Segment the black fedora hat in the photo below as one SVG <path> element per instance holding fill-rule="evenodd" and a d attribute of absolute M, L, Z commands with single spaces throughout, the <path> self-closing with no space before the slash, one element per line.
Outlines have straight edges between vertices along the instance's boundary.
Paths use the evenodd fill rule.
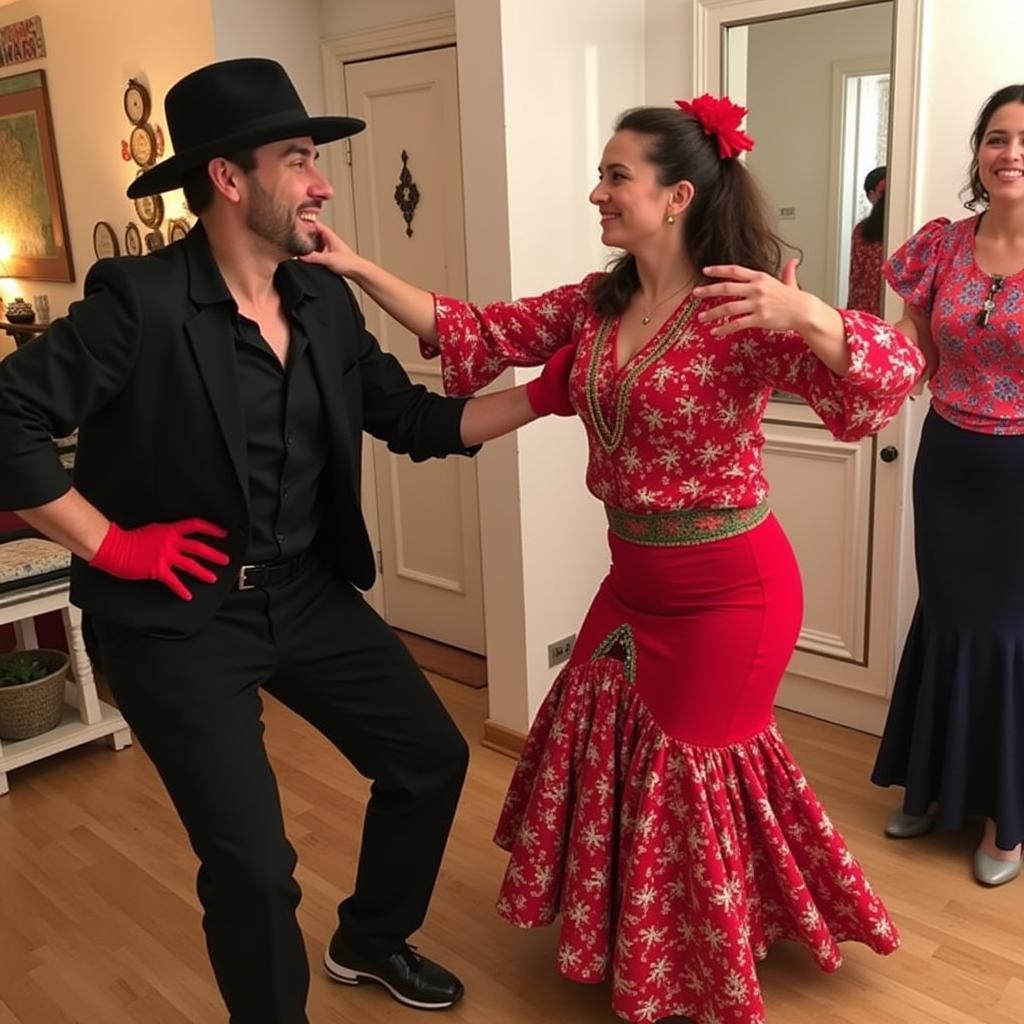
<path fill-rule="evenodd" d="M 218 62 L 198 69 L 177 82 L 167 93 L 165 104 L 166 119 L 175 154 L 138 176 L 127 189 L 128 198 L 134 199 L 180 187 L 183 174 L 218 156 L 226 156 L 243 149 L 293 137 L 311 137 L 316 145 L 354 135 L 366 126 L 361 119 L 339 116 L 309 117 L 283 66 L 266 58 L 243 58 Z"/>

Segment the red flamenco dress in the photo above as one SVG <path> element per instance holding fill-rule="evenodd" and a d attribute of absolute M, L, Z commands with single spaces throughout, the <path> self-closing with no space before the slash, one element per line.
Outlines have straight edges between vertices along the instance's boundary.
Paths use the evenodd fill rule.
<path fill-rule="evenodd" d="M 864 221 L 854 227 L 851 237 L 847 306 L 850 310 L 860 310 L 880 315 L 882 310 L 883 294 L 883 280 L 882 269 L 884 261 L 884 249 L 882 241 L 869 241 L 863 237 Z"/>
<path fill-rule="evenodd" d="M 686 298 L 648 345 L 620 369 L 616 367 L 617 318 L 601 318 L 587 300 L 589 280 L 535 298 L 481 308 L 442 297 L 435 301 L 447 391 L 470 394 L 510 365 L 537 365 L 565 343 L 577 348 L 569 389 L 589 438 L 588 487 L 607 507 L 612 565 L 584 621 L 571 662 L 558 677 L 535 719 L 501 814 L 495 839 L 511 856 L 497 905 L 501 916 L 521 927 L 548 925 L 561 915 L 557 965 L 563 976 L 586 983 L 613 978 L 613 1009 L 633 1024 L 684 1014 L 702 1024 L 762 1024 L 765 1014 L 754 967 L 777 939 L 801 940 L 825 971 L 840 965 L 839 941 L 858 940 L 885 954 L 898 947 L 897 930 L 789 753 L 772 719 L 773 699 L 798 635 L 802 611 L 801 583 L 792 550 L 766 503 L 760 420 L 773 387 L 803 394 L 837 436 L 853 439 L 876 431 L 895 413 L 923 366 L 919 353 L 899 334 L 867 313 L 843 313 L 852 356 L 851 373 L 839 380 L 794 335 L 756 331 L 717 340 L 695 319 L 698 302 Z"/>

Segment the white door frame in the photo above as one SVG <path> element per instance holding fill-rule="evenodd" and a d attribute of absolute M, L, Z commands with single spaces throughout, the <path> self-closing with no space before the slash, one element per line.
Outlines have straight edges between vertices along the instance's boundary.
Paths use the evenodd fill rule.
<path fill-rule="evenodd" d="M 347 97 L 340 83 L 344 81 L 344 64 L 435 47 L 456 45 L 456 26 L 454 14 L 439 14 L 327 37 L 321 40 L 321 65 L 326 109 L 332 112 L 348 113 Z M 347 141 L 327 151 L 326 159 L 330 179 L 335 187 L 332 222 L 339 234 L 348 239 L 356 238 L 356 215 L 349 145 Z M 375 551 L 380 551 L 379 508 L 374 480 L 370 442 L 364 437 L 362 459 L 362 506 L 371 543 Z M 381 582 L 379 572 L 377 580 L 365 597 L 378 614 L 384 612 Z M 360 302 L 363 295 L 356 289 Z"/>
<path fill-rule="evenodd" d="M 848 267 L 844 267 L 839 255 L 840 241 L 849 239 L 856 219 L 845 230 L 843 197 L 845 127 L 846 87 L 848 79 L 864 75 L 879 74 L 891 74 L 892 61 L 882 56 L 840 59 L 832 63 L 831 125 L 828 196 L 832 197 L 827 210 L 825 279 L 831 291 L 831 299 L 837 300 L 843 282 L 848 276 Z M 854 182 L 856 190 L 860 190 L 861 180 Z"/>
<path fill-rule="evenodd" d="M 887 198 L 886 253 L 891 252 L 912 234 L 917 216 L 918 125 L 924 0 L 893 0 L 893 29 Z M 878 490 L 892 488 L 888 495 L 879 492 L 878 499 L 898 510 L 890 522 L 875 521 L 876 539 L 894 554 L 891 584 L 896 620 L 890 657 L 893 669 L 916 602 L 917 585 L 913 556 L 913 526 L 910 496 L 912 471 L 921 421 L 928 402 L 919 401 L 879 435 L 879 444 L 894 444 L 900 451 L 901 472 L 877 475 Z M 693 95 L 721 93 L 725 52 L 723 28 L 796 15 L 870 5 L 881 0 L 694 0 L 693 33 Z M 902 301 L 887 287 L 883 312 L 890 323 L 900 318 Z"/>

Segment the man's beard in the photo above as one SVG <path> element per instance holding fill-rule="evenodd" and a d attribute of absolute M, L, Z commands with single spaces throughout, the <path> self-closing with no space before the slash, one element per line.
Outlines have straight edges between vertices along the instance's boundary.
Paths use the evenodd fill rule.
<path fill-rule="evenodd" d="M 247 225 L 256 235 L 277 246 L 290 256 L 304 256 L 316 250 L 316 238 L 305 236 L 299 232 L 295 224 L 295 214 L 283 204 L 276 203 L 272 197 L 254 178 L 250 178 L 251 200 L 247 218 Z"/>

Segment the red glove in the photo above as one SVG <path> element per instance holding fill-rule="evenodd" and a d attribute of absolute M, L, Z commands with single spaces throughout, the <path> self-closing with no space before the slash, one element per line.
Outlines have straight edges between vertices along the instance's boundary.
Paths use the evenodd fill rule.
<path fill-rule="evenodd" d="M 192 599 L 192 594 L 183 584 L 173 570 L 179 570 L 207 583 L 216 582 L 215 574 L 194 560 L 194 556 L 222 566 L 231 561 L 226 554 L 186 535 L 196 533 L 222 538 L 228 534 L 225 530 L 202 519 L 194 518 L 171 523 L 156 523 L 125 531 L 112 522 L 104 539 L 89 565 L 116 577 L 129 580 L 156 580 L 163 583 L 182 599 L 188 601 Z"/>
<path fill-rule="evenodd" d="M 575 346 L 565 345 L 557 350 L 547 361 L 540 375 L 526 384 L 526 393 L 530 406 L 538 416 L 553 414 L 561 416 L 573 416 L 577 413 L 570 400 L 569 379 L 575 356 Z"/>

